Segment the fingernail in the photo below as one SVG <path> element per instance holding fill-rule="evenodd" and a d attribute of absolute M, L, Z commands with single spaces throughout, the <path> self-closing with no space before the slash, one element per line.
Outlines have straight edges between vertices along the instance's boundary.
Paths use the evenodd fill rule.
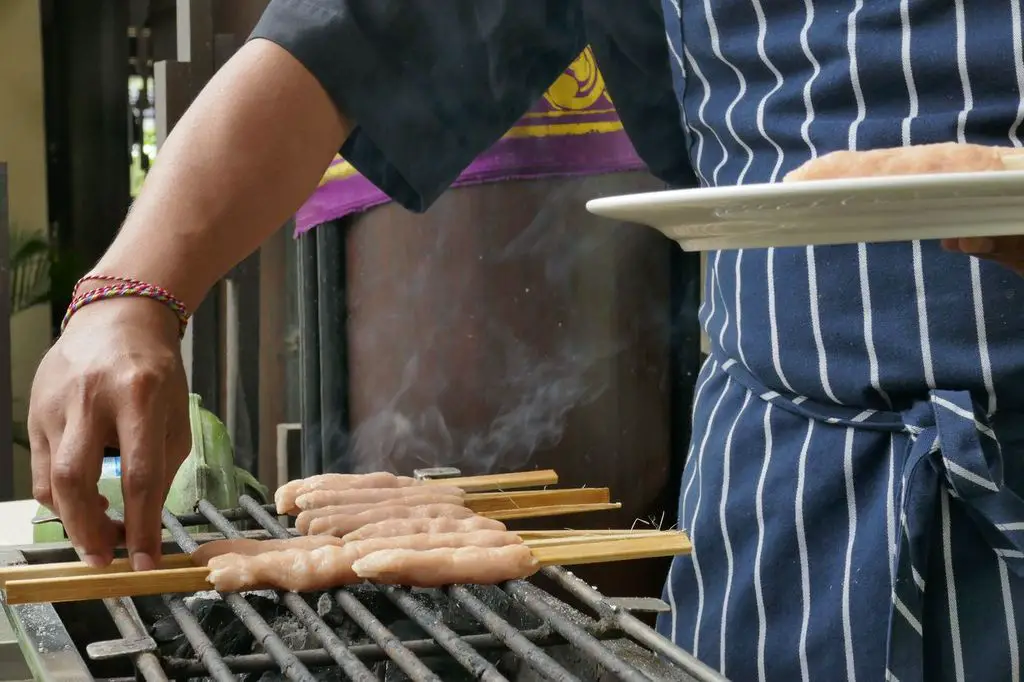
<path fill-rule="evenodd" d="M 960 240 L 960 249 L 965 252 L 969 253 L 982 254 L 992 253 L 995 249 L 995 243 L 993 239 L 989 238 L 965 238 Z"/>
<path fill-rule="evenodd" d="M 146 571 L 155 569 L 156 565 L 153 559 L 149 554 L 143 553 L 135 553 L 131 555 L 131 563 L 134 571 Z"/>
<path fill-rule="evenodd" d="M 104 560 L 103 556 L 92 554 L 85 554 L 81 556 L 85 563 L 91 567 L 96 568 L 101 568 L 106 566 L 108 562 Z"/>

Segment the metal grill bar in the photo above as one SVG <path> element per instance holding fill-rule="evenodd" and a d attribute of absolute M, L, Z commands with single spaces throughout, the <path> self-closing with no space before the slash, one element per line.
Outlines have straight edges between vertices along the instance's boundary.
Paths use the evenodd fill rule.
<path fill-rule="evenodd" d="M 224 657 L 231 670 L 238 672 L 264 672 L 275 668 L 275 663 L 264 654 L 246 654 Z M 170 657 L 165 659 L 165 667 L 173 677 L 200 677 L 205 675 L 205 667 L 193 660 Z M 350 645 L 350 651 L 363 662 L 377 662 L 389 660 L 388 654 L 376 644 L 367 643 Z M 441 655 L 445 651 L 432 639 L 404 640 L 403 645 L 413 654 L 425 658 Z M 464 635 L 463 640 L 470 646 L 479 651 L 503 650 L 507 648 L 502 642 L 491 634 Z M 564 644 L 564 640 L 545 626 L 520 632 L 528 640 L 543 646 Z M 295 652 L 296 656 L 306 665 L 313 668 L 333 665 L 333 658 L 323 649 L 310 649 Z"/>
<path fill-rule="evenodd" d="M 462 586 L 453 586 L 448 589 L 449 595 L 454 599 L 512 651 L 520 656 L 523 661 L 537 672 L 549 679 L 559 682 L 580 682 L 579 678 L 569 672 L 504 619 L 489 608 L 466 588 Z M 545 626 L 549 631 L 551 626 Z"/>
<path fill-rule="evenodd" d="M 494 665 L 481 656 L 478 652 L 468 645 L 450 628 L 442 622 L 426 607 L 417 601 L 406 591 L 388 585 L 382 590 L 393 603 L 439 643 L 450 655 L 478 679 L 484 682 L 508 682 L 507 678 L 502 675 Z"/>
<path fill-rule="evenodd" d="M 414 654 L 405 647 L 400 640 L 353 595 L 340 589 L 335 595 L 335 599 L 348 616 L 364 630 L 410 678 L 427 682 L 442 682 L 439 678 Z M 262 525 L 275 537 L 282 538 L 289 536 L 287 530 L 273 517 L 263 511 L 255 500 L 248 496 L 242 495 L 239 503 Z M 207 504 L 202 510 L 211 520 L 218 511 L 211 505 Z"/>
<path fill-rule="evenodd" d="M 617 656 L 585 630 L 555 611 L 537 595 L 544 593 L 534 586 L 522 581 L 514 581 L 504 586 L 507 592 L 518 597 L 526 606 L 582 652 L 588 654 L 598 663 L 627 682 L 646 682 L 648 677 Z M 435 680 L 435 676 L 355 597 L 343 589 L 336 593 L 337 602 L 395 662 L 405 672 L 413 679 Z M 431 625 L 425 626 L 411 612 L 405 612 L 417 622 L 468 671 L 479 675 L 473 660 L 479 659 L 501 679 L 496 669 L 476 653 L 471 660 L 461 648 L 458 654 L 450 648 L 453 640 L 460 641 L 456 634 L 428 614 L 424 620 Z M 288 537 L 288 531 L 250 496 L 242 496 L 239 504 L 273 535 L 280 538 Z M 553 679 L 560 679 L 567 673 L 542 651 L 527 641 L 524 647 L 522 641 L 516 645 L 524 651 L 524 660 L 529 661 L 539 655 L 555 666 Z M 405 593 L 389 588 L 384 593 L 402 608 L 396 595 L 404 594 L 407 604 L 411 602 L 415 608 L 421 607 Z M 211 520 L 220 513 L 208 503 L 200 510 Z M 500 620 L 511 628 L 510 624 L 494 614 Z M 437 631 L 445 632 L 439 638 Z"/>
<path fill-rule="evenodd" d="M 503 587 L 506 592 L 520 599 L 525 606 L 539 616 L 570 643 L 594 658 L 604 668 L 626 682 L 649 682 L 648 677 L 624 661 L 607 648 L 603 647 L 599 641 L 582 628 L 556 612 L 538 596 L 539 589 L 521 580 L 507 582 Z"/>
<path fill-rule="evenodd" d="M 102 599 L 103 604 L 109 613 L 118 631 L 123 638 L 136 640 L 147 637 L 147 632 L 131 599 L 127 598 L 109 599 Z M 132 659 L 140 675 L 148 682 L 166 682 L 167 678 L 156 655 L 151 651 L 143 651 L 133 655 Z M 111 518 L 123 522 L 123 517 L 115 511 L 110 513 Z M 82 560 L 82 553 L 76 548 L 76 552 Z"/>
<path fill-rule="evenodd" d="M 648 682 L 647 676 L 616 655 L 586 630 L 555 611 L 539 596 L 545 594 L 538 588 L 523 581 L 512 581 L 504 586 L 505 591 L 519 598 L 526 607 L 582 652 L 590 656 L 603 667 L 627 682 Z M 432 681 L 437 678 L 353 595 L 340 589 L 335 596 L 339 604 L 410 678 Z M 240 506 L 277 538 L 286 538 L 291 534 L 266 509 L 249 496 L 241 496 Z M 516 644 L 524 651 L 523 658 L 528 662 L 540 655 L 560 670 L 551 669 L 554 679 L 562 679 L 566 672 L 541 650 L 526 640 L 526 647 L 522 643 Z M 211 514 L 219 516 L 219 511 L 207 503 L 202 510 L 207 518 L 213 521 Z M 449 650 L 458 662 L 472 672 L 476 672 L 466 661 Z M 429 629 L 423 628 L 444 648 L 445 643 Z M 495 613 L 496 618 L 514 631 L 510 624 Z M 391 598 L 398 590 L 386 590 L 386 594 Z M 500 639 L 500 635 L 492 630 L 493 634 Z M 542 675 L 547 673 L 535 667 Z M 488 607 L 480 603 L 486 612 Z M 599 603 L 609 608 L 598 598 Z M 609 623 L 598 624 L 606 627 Z M 464 589 L 464 593 L 474 597 Z M 443 626 L 457 638 L 455 634 Z"/>
<path fill-rule="evenodd" d="M 249 629 L 267 652 L 276 662 L 284 675 L 295 682 L 316 682 L 315 678 L 252 606 L 239 594 L 221 594 L 224 600 L 239 618 Z M 198 545 L 173 515 L 165 509 L 162 516 L 164 525 L 182 549 L 189 553 L 194 552 Z"/>
<path fill-rule="evenodd" d="M 599 592 L 578 577 L 561 567 L 545 567 L 542 572 L 598 613 L 605 622 L 613 623 L 624 632 L 655 652 L 671 661 L 694 678 L 703 682 L 728 682 L 726 678 L 717 671 L 711 668 L 689 653 L 676 646 L 669 640 L 650 628 L 629 612 L 606 603 Z"/>
<path fill-rule="evenodd" d="M 482 650 L 507 649 L 517 654 L 523 662 L 545 678 L 565 682 L 579 682 L 579 678 L 565 669 L 540 647 L 566 643 L 620 679 L 630 682 L 648 682 L 648 677 L 601 644 L 600 640 L 628 635 L 658 653 L 663 653 L 700 681 L 723 679 L 716 675 L 708 675 L 707 669 L 628 613 L 605 602 L 602 596 L 562 569 L 552 568 L 543 570 L 594 611 L 599 619 L 578 623 L 551 606 L 558 602 L 544 591 L 522 580 L 505 583 L 502 589 L 546 625 L 523 633 L 461 585 L 448 588 L 445 594 L 491 633 L 461 637 L 438 619 L 435 613 L 414 599 L 407 590 L 397 587 L 378 587 L 388 599 L 432 638 L 402 642 L 351 591 L 343 589 L 334 592 L 334 599 L 350 619 L 359 626 L 375 644 L 346 645 L 299 594 L 281 593 L 282 602 L 324 645 L 324 649 L 291 652 L 240 594 L 222 595 L 245 625 L 261 640 L 267 653 L 225 657 L 221 660 L 234 672 L 267 670 L 276 663 L 290 679 L 311 680 L 307 666 L 341 665 L 349 677 L 362 682 L 376 679 L 365 666 L 367 661 L 389 659 L 415 682 L 441 682 L 419 657 L 447 653 L 460 665 L 483 682 L 507 682 L 495 666 L 478 653 Z M 230 520 L 254 520 L 276 539 L 294 536 L 276 517 L 276 508 L 242 495 L 239 509 L 222 512 L 206 501 L 197 505 L 197 514 L 175 518 L 165 513 L 165 524 L 184 551 L 193 551 L 197 545 L 181 524 L 212 525 L 229 539 L 243 536 Z M 171 659 L 164 661 L 169 673 L 176 676 L 203 674 L 202 667 L 193 660 Z"/>
<path fill-rule="evenodd" d="M 235 678 L 212 642 L 202 629 L 201 625 L 189 610 L 180 596 L 172 595 L 164 595 L 163 600 L 196 654 L 206 667 L 209 676 L 220 682 L 232 682 Z M 133 602 L 129 599 L 104 599 L 103 603 L 112 617 L 120 633 L 127 638 L 144 636 L 146 632 Z M 168 680 L 155 654 L 151 652 L 144 652 L 133 656 L 134 663 L 146 680 Z M 119 512 L 110 512 L 111 517 L 117 520 L 123 520 Z"/>
<path fill-rule="evenodd" d="M 140 619 L 132 601 L 128 598 L 104 599 L 101 601 L 110 614 L 119 633 L 126 639 L 138 639 L 147 637 L 147 633 Z M 132 656 L 138 671 L 146 682 L 166 682 L 168 678 L 165 674 L 156 655 L 151 651 L 144 651 Z"/>
<path fill-rule="evenodd" d="M 441 682 L 440 678 L 435 674 L 414 654 L 405 647 L 401 641 L 352 594 L 344 590 L 340 590 L 335 593 L 335 599 L 349 617 L 361 627 L 411 679 L 424 682 Z"/>
<path fill-rule="evenodd" d="M 377 682 L 376 676 L 356 657 L 351 653 L 346 645 L 329 626 L 325 623 L 305 600 L 297 594 L 283 591 L 280 595 L 285 605 L 307 629 L 317 637 L 333 660 L 353 682 Z M 228 538 L 239 538 L 243 535 L 208 501 L 202 500 L 197 507 L 209 522 Z M 265 515 L 273 525 L 267 527 L 268 532 L 276 536 L 274 525 L 283 530 L 253 499 L 249 498 L 245 501 L 253 503 L 254 518 L 258 514 Z M 257 518 L 261 525 L 268 526 L 261 519 Z M 283 537 L 288 537 L 288 533 L 284 530 Z"/>
<path fill-rule="evenodd" d="M 173 617 L 193 649 L 196 655 L 205 667 L 205 674 L 221 682 L 231 682 L 236 678 L 215 646 L 203 630 L 199 622 L 185 604 L 181 597 L 172 595 L 165 595 L 164 601 Z"/>
<path fill-rule="evenodd" d="M 269 531 L 265 523 L 256 517 L 254 510 L 258 509 L 275 524 L 279 524 L 276 518 L 276 508 L 273 504 L 263 505 L 259 504 L 254 498 L 246 497 L 249 504 L 232 509 L 225 510 L 215 509 L 218 516 L 228 521 L 247 521 L 254 518 Z M 184 527 L 210 524 L 209 517 L 200 510 L 194 513 L 175 516 L 179 523 Z M 295 533 L 287 532 L 283 537 L 289 537 Z"/>

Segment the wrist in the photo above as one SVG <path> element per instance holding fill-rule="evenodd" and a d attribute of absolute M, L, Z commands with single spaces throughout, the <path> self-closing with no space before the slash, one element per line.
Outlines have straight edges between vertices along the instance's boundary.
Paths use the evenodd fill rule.
<path fill-rule="evenodd" d="M 141 298 L 130 298 L 126 297 L 100 300 L 76 310 L 66 321 L 62 327 L 62 335 L 72 330 L 100 326 L 106 329 L 125 327 L 150 330 L 171 344 L 180 341 L 179 329 L 180 325 L 176 315 L 166 307 L 152 300 Z"/>
<path fill-rule="evenodd" d="M 191 314 L 180 300 L 164 288 L 139 280 L 101 274 L 89 274 L 82 278 L 74 288 L 71 302 L 65 315 L 61 329 L 62 333 L 70 324 L 72 319 L 83 315 L 94 319 L 97 314 L 105 318 L 107 324 L 129 323 L 136 325 L 154 326 L 159 329 L 172 331 L 177 338 L 183 338 Z M 102 308 L 102 312 L 94 313 L 98 308 Z"/>
<path fill-rule="evenodd" d="M 162 258 L 154 259 L 150 253 L 143 257 L 126 257 L 121 252 L 125 249 L 115 241 L 111 248 L 80 282 L 85 286 L 101 287 L 105 282 L 89 278 L 94 275 L 114 275 L 127 280 L 143 282 L 158 287 L 170 292 L 190 311 L 194 311 L 206 295 L 209 289 L 218 280 L 215 275 L 206 276 L 203 260 L 190 258 L 174 249 L 163 245 L 150 248 L 153 252 L 162 254 Z M 181 262 L 191 262 L 190 267 L 181 267 Z M 212 284 L 205 284 L 209 279 Z"/>

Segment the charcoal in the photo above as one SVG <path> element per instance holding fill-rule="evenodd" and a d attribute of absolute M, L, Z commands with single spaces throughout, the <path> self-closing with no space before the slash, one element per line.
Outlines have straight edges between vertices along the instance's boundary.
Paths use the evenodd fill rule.
<path fill-rule="evenodd" d="M 281 639 L 286 646 L 293 650 L 302 650 L 320 647 L 319 642 L 296 617 L 289 613 L 267 620 L 272 629 Z M 263 653 L 263 648 L 258 642 L 254 645 L 253 653 Z"/>
<path fill-rule="evenodd" d="M 227 656 L 265 653 L 263 647 L 237 617 L 220 595 L 213 591 L 187 596 L 183 601 L 221 654 Z M 271 592 L 250 592 L 243 596 L 288 648 L 297 651 L 320 648 L 322 644 L 281 601 L 278 594 Z M 195 658 L 195 654 L 162 599 L 136 600 L 138 608 L 163 656 L 181 661 Z M 421 626 L 394 604 L 382 588 L 365 584 L 345 588 L 400 640 L 431 639 Z M 429 614 L 432 621 L 442 623 L 461 636 L 487 632 L 445 590 L 413 589 L 408 594 Z M 349 645 L 372 644 L 371 639 L 339 605 L 335 592 L 303 595 L 305 600 L 342 641 Z M 533 630 L 543 626 L 542 620 L 526 608 L 519 599 L 494 586 L 468 586 L 468 590 L 491 610 L 521 631 Z M 693 679 L 630 640 L 605 640 L 603 645 L 634 666 L 650 679 L 677 682 Z M 583 652 L 565 644 L 546 647 L 547 653 L 579 678 L 596 682 L 610 682 L 615 678 Z M 495 665 L 501 674 L 514 682 L 538 682 L 541 678 L 522 658 L 502 648 L 479 650 L 480 655 Z M 474 682 L 476 678 L 446 652 L 421 656 L 421 661 L 445 682 Z M 561 617 L 585 627 L 594 625 L 593 617 L 559 600 L 538 595 Z M 367 662 L 381 682 L 407 682 L 410 678 L 392 661 Z M 346 679 L 335 665 L 310 670 L 317 681 L 334 682 Z M 279 671 L 246 673 L 238 677 L 246 682 L 275 682 L 286 679 Z"/>
<path fill-rule="evenodd" d="M 365 642 L 367 638 L 360 628 L 345 614 L 331 594 L 325 593 L 319 595 L 314 606 L 317 613 L 334 631 L 342 641 L 350 644 L 361 643 Z"/>
<path fill-rule="evenodd" d="M 186 606 L 210 638 L 214 646 L 224 655 L 237 655 L 251 653 L 257 644 L 251 632 L 236 616 L 230 606 L 215 593 L 201 593 L 184 599 Z M 160 651 L 165 655 L 181 658 L 193 658 L 195 653 L 174 617 L 168 614 L 155 621 L 149 628 L 149 633 L 158 644 Z M 277 602 L 277 597 L 254 593 L 246 595 L 246 599 L 264 619 L 273 622 L 283 614 L 283 607 Z"/>
<path fill-rule="evenodd" d="M 190 610 L 195 616 L 217 650 L 224 654 L 239 654 L 248 652 L 252 649 L 253 635 L 237 618 L 229 606 L 223 600 L 217 600 L 196 600 L 188 605 Z M 193 658 L 195 654 L 190 644 L 184 639 L 174 655 L 184 658 Z"/>
<path fill-rule="evenodd" d="M 524 630 L 536 629 L 542 625 L 541 619 L 524 607 L 518 600 L 511 597 L 501 589 L 491 586 L 466 586 L 469 591 L 498 615 L 511 624 L 517 629 Z"/>

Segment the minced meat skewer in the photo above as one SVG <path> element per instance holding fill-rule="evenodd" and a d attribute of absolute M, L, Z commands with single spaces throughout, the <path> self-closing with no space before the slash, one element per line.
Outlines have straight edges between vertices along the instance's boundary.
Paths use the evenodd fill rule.
<path fill-rule="evenodd" d="M 207 564 L 210 569 L 209 580 L 219 591 L 235 591 L 263 588 L 274 588 L 300 592 L 329 589 L 359 582 L 361 578 L 353 571 L 352 564 L 362 557 L 387 549 L 422 550 L 457 547 L 499 547 L 520 544 L 522 539 L 515 533 L 498 531 L 476 531 L 467 533 L 420 534 L 404 536 L 375 538 L 336 546 L 328 545 L 309 550 L 301 549 L 289 549 L 267 552 L 254 555 L 228 554 L 213 557 Z"/>
<path fill-rule="evenodd" d="M 322 535 L 320 536 L 296 537 L 285 539 L 261 539 L 242 538 L 215 540 L 201 545 L 190 555 L 192 562 L 196 565 L 206 565 L 212 557 L 228 554 L 235 554 L 251 556 L 269 552 L 295 549 L 310 550 L 325 546 L 340 546 L 345 543 L 343 539 L 331 536 Z"/>
<path fill-rule="evenodd" d="M 502 522 L 482 516 L 475 515 L 467 518 L 457 519 L 440 517 L 434 518 L 408 518 L 390 519 L 374 523 L 368 524 L 345 535 L 341 538 L 348 542 L 380 537 L 390 537 L 423 533 L 469 532 L 479 530 L 494 530 L 503 531 L 507 528 Z"/>
<path fill-rule="evenodd" d="M 352 568 L 358 577 L 379 583 L 420 587 L 437 587 L 454 584 L 496 584 L 510 580 L 529 577 L 539 569 L 540 565 L 527 545 L 518 544 L 498 547 L 467 546 L 455 548 L 450 547 L 425 550 L 405 549 L 384 549 L 365 556 L 354 562 Z"/>
<path fill-rule="evenodd" d="M 310 523 L 309 535 L 330 535 L 341 537 L 365 525 L 390 519 L 409 518 L 435 518 L 464 519 L 474 516 L 474 512 L 464 506 L 449 504 L 430 504 L 421 506 L 411 507 L 403 505 L 385 505 L 372 508 L 356 514 L 339 514 L 317 518 Z"/>
<path fill-rule="evenodd" d="M 446 504 L 463 505 L 462 498 L 448 495 L 436 495 L 424 490 L 422 494 L 391 500 L 386 500 L 379 502 L 369 502 L 357 504 L 336 505 L 301 511 L 296 520 L 296 529 L 302 534 L 308 534 L 312 521 L 318 518 L 340 514 L 354 514 L 378 507 L 400 505 L 412 507 L 430 504 Z"/>
<path fill-rule="evenodd" d="M 295 506 L 302 510 L 310 510 L 324 507 L 394 500 L 396 504 L 401 502 L 402 498 L 420 496 L 427 492 L 421 486 L 409 487 L 345 489 L 325 489 L 308 492 L 296 497 Z M 461 499 L 466 495 L 460 487 L 436 485 L 430 486 L 429 495 L 444 495 Z"/>
<path fill-rule="evenodd" d="M 387 472 L 374 472 L 365 474 L 323 474 L 290 481 L 279 487 L 274 496 L 276 509 L 279 514 L 292 514 L 300 511 L 295 505 L 296 499 L 301 495 L 314 490 L 407 487 L 422 485 L 422 482 L 410 477 L 400 476 Z"/>

